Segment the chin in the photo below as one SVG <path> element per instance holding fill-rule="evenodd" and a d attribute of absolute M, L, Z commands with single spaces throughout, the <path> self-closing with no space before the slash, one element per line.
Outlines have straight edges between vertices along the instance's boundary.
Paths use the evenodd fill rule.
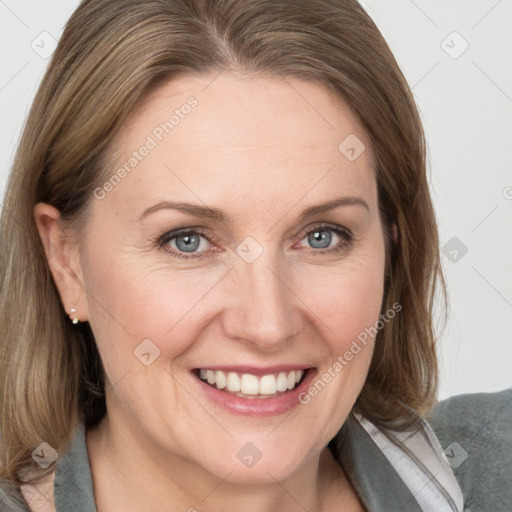
<path fill-rule="evenodd" d="M 222 459 L 217 459 L 213 453 L 207 461 L 204 457 L 198 460 L 205 470 L 218 477 L 234 483 L 253 484 L 273 484 L 277 481 L 284 481 L 306 463 L 307 454 L 298 448 L 305 446 L 307 440 L 290 440 L 286 446 L 278 446 L 264 437 L 269 434 L 264 433 L 259 441 L 254 438 L 254 442 L 237 439 L 230 442 L 231 446 L 225 450 L 221 450 L 224 455 Z"/>

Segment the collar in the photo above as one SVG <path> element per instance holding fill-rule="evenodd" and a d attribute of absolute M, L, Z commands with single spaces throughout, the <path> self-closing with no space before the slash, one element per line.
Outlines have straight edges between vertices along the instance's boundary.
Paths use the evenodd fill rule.
<path fill-rule="evenodd" d="M 74 438 L 70 447 L 66 453 L 62 455 L 56 466 L 54 493 L 56 512 L 72 510 L 76 512 L 97 512 L 94 497 L 92 478 L 89 461 L 86 443 L 85 428 L 81 422 L 76 431 Z"/>
<path fill-rule="evenodd" d="M 329 447 L 349 478 L 366 509 L 370 512 L 386 512 L 390 510 L 406 510 L 410 512 L 464 512 L 463 496 L 455 477 L 431 428 L 422 418 L 418 417 L 415 428 L 404 432 L 379 429 L 371 422 L 357 413 L 351 413 L 334 439 L 329 443 Z"/>
<path fill-rule="evenodd" d="M 388 512 L 392 510 L 401 510 L 409 512 L 464 512 L 462 494 L 453 474 L 443 454 L 442 449 L 427 423 L 420 419 L 418 428 L 413 431 L 405 432 L 386 431 L 378 429 L 374 424 L 356 413 L 351 413 L 334 439 L 329 443 L 329 447 L 349 478 L 368 512 Z M 69 450 L 61 456 L 56 468 L 54 493 L 56 511 L 71 510 L 78 512 L 98 512 L 95 505 L 92 479 L 87 450 L 84 424 L 79 424 Z"/>

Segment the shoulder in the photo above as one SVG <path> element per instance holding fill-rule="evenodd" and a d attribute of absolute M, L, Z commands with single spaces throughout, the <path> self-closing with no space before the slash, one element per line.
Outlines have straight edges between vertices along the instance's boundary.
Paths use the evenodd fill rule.
<path fill-rule="evenodd" d="M 483 393 L 459 395 L 440 402 L 434 407 L 427 419 L 440 441 L 450 442 L 466 442 L 467 448 L 485 452 L 498 456 L 498 452 L 512 447 L 512 388 L 496 393 Z M 512 465 L 512 460 L 508 457 L 506 462 Z"/>
<path fill-rule="evenodd" d="M 427 418 L 445 452 L 446 457 L 460 485 L 466 502 L 473 512 L 492 510 L 494 512 L 512 510 L 512 388 L 496 393 L 486 393 L 468 394 L 452 397 L 437 404 Z"/>

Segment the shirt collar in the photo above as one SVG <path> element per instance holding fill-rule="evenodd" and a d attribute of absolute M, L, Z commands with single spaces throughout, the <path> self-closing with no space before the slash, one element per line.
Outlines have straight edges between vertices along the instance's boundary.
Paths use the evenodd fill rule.
<path fill-rule="evenodd" d="M 80 423 L 68 451 L 63 454 L 59 460 L 56 468 L 54 494 L 56 511 L 73 510 L 76 512 L 97 512 L 94 497 L 92 478 L 89 461 L 86 443 L 85 429 L 84 425 Z"/>
<path fill-rule="evenodd" d="M 388 512 L 392 510 L 406 510 L 410 512 L 422 512 L 422 510 L 411 492 L 386 457 L 359 422 L 350 414 L 339 432 L 329 444 L 331 450 L 336 460 L 340 463 L 366 509 L 370 512 Z"/>
<path fill-rule="evenodd" d="M 335 458 L 342 467 L 368 512 L 388 512 L 392 510 L 406 510 L 410 512 L 422 512 L 422 509 L 411 491 L 388 458 L 369 433 L 363 422 L 370 424 L 367 420 L 360 421 L 351 413 L 329 446 Z M 56 468 L 54 493 L 56 510 L 73 510 L 77 512 L 97 512 L 94 497 L 92 478 L 86 443 L 85 426 L 80 422 L 68 451 L 60 457 Z M 436 456 L 440 456 L 433 446 L 432 452 Z"/>

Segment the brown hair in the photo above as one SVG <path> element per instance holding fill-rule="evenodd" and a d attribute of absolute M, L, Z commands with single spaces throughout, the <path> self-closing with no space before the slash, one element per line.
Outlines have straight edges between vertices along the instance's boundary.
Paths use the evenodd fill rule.
<path fill-rule="evenodd" d="M 367 132 L 377 160 L 376 175 L 381 216 L 387 239 L 386 274 L 383 313 L 399 303 L 403 310 L 379 331 L 368 377 L 355 407 L 377 425 L 404 428 L 414 420 L 411 408 L 424 415 L 436 399 L 437 367 L 431 310 L 437 281 L 443 283 L 440 267 L 437 229 L 427 183 L 423 129 L 409 88 L 378 28 L 355 0 L 84 0 L 69 20 L 32 105 L 9 180 L 1 222 L 0 281 L 2 291 L 0 309 L 0 386 L 0 477 L 16 482 L 22 469 L 29 466 L 31 453 L 43 440 L 59 451 L 67 444 L 79 419 L 89 426 L 97 424 L 105 414 L 101 363 L 89 324 L 72 325 L 63 308 L 36 228 L 33 210 L 38 201 L 58 207 L 63 221 L 76 228 L 85 221 L 94 189 L 104 181 L 108 145 L 136 103 L 158 79 L 188 72 L 202 73 L 233 69 L 272 76 L 296 77 L 321 84 L 349 105 Z M 394 223 L 398 228 L 398 240 L 392 244 L 391 230 Z"/>

